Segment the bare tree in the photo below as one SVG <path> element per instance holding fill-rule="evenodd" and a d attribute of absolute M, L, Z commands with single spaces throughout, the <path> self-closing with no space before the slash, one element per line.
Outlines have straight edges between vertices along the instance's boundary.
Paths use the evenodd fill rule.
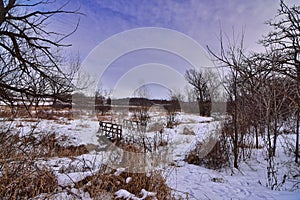
<path fill-rule="evenodd" d="M 184 94 L 179 91 L 181 90 L 173 90 L 169 89 L 169 91 L 168 95 L 170 100 L 176 99 L 180 102 L 184 102 L 185 98 Z"/>
<path fill-rule="evenodd" d="M 208 116 L 210 115 L 211 105 L 211 97 L 210 92 L 208 86 L 208 81 L 204 74 L 204 72 L 198 71 L 194 69 L 189 69 L 191 70 L 187 70 L 185 74 L 185 77 L 188 82 L 193 88 L 198 102 L 199 108 L 199 114 L 202 116 Z"/>
<path fill-rule="evenodd" d="M 187 102 L 191 102 L 189 103 L 196 101 L 195 93 L 194 93 L 192 88 L 188 85 L 187 84 L 184 88 L 184 93 L 187 97 Z"/>
<path fill-rule="evenodd" d="M 69 14 L 80 14 L 76 11 L 68 11 L 64 10 L 68 2 L 57 8 L 52 10 L 45 10 L 40 7 L 55 2 L 46 0 L 34 1 L 35 2 L 10 0 L 5 1 L 1 0 L 0 3 L 0 80 L 0 96 L 2 101 L 7 102 L 12 101 L 16 96 L 21 97 L 36 97 L 41 98 L 52 97 L 56 99 L 61 99 L 61 92 L 53 89 L 50 85 L 55 85 L 56 87 L 65 86 L 67 81 L 68 86 L 71 86 L 70 78 L 74 72 L 66 73 L 60 66 L 62 58 L 57 52 L 59 48 L 67 47 L 71 45 L 63 44 L 63 40 L 72 34 L 77 28 L 79 21 L 75 26 L 74 30 L 67 34 L 52 31 L 48 29 L 47 25 L 54 15 Z M 43 90 L 38 90 L 27 84 L 38 80 L 42 80 L 45 86 Z M 67 90 L 69 91 L 70 87 Z"/>
<path fill-rule="evenodd" d="M 234 165 L 235 168 L 238 168 L 239 146 L 239 130 L 240 132 L 239 117 L 240 100 L 239 98 L 240 96 L 239 89 L 243 82 L 247 78 L 243 78 L 244 73 L 243 69 L 245 65 L 245 60 L 248 60 L 244 54 L 245 50 L 243 45 L 244 35 L 243 33 L 240 40 L 237 40 L 233 33 L 233 38 L 231 41 L 227 36 L 227 41 L 228 43 L 226 47 L 224 46 L 223 35 L 221 31 L 219 40 L 220 42 L 220 53 L 218 54 L 214 53 L 208 46 L 207 48 L 210 53 L 216 60 L 220 68 L 225 68 L 229 69 L 227 77 L 225 81 L 225 89 L 227 93 L 229 100 L 229 109 L 232 109 L 228 112 L 232 115 L 233 129 L 233 137 L 232 135 L 233 143 Z"/>
<path fill-rule="evenodd" d="M 181 107 L 180 102 L 181 104 L 184 100 L 184 98 L 183 94 L 180 93 L 180 91 L 173 90 L 169 90 L 169 102 L 168 104 L 164 106 L 164 108 L 167 112 L 167 128 L 173 128 L 173 127 L 175 123 L 175 117 L 177 113 L 177 112 L 181 111 Z"/>
<path fill-rule="evenodd" d="M 295 97 L 294 102 L 295 102 L 294 106 L 297 112 L 295 112 L 296 120 L 296 139 L 295 162 L 299 162 L 299 139 L 300 103 L 300 6 L 296 5 L 289 7 L 281 0 L 279 9 L 276 17 L 272 20 L 270 20 L 266 23 L 274 29 L 266 35 L 261 42 L 269 51 L 268 55 L 264 58 L 268 60 L 274 57 L 269 55 L 275 54 L 280 55 L 278 61 L 282 64 L 274 66 L 272 70 L 279 72 L 284 75 L 289 77 L 296 81 L 296 88 L 297 94 Z"/>
<path fill-rule="evenodd" d="M 112 94 L 112 90 L 107 89 L 103 89 L 102 85 L 101 83 L 99 87 L 95 94 L 95 109 L 99 114 L 99 111 L 101 111 L 101 115 L 103 115 L 111 109 L 111 100 L 110 95 Z"/>
<path fill-rule="evenodd" d="M 141 86 L 137 89 L 134 92 L 134 94 L 135 98 L 130 99 L 131 103 L 135 101 L 136 107 L 137 108 L 133 109 L 134 113 L 134 118 L 139 121 L 141 127 L 140 130 L 145 133 L 147 125 L 150 119 L 149 113 L 148 112 L 151 105 L 151 103 L 149 99 L 150 97 L 150 91 L 147 85 L 143 84 L 143 81 L 141 81 Z"/>
<path fill-rule="evenodd" d="M 221 86 L 222 84 L 219 76 L 219 72 L 213 68 L 208 68 L 204 71 L 203 76 L 204 74 L 204 79 L 207 80 L 207 84 L 209 92 L 211 99 L 211 101 L 218 101 L 222 100 L 223 95 L 222 92 L 223 92 Z"/>
<path fill-rule="evenodd" d="M 61 61 L 60 65 L 62 66 L 59 68 L 63 70 L 64 74 L 57 72 L 56 75 L 52 77 L 53 82 L 48 82 L 44 84 L 49 84 L 49 91 L 51 91 L 52 95 L 53 103 L 53 107 L 55 107 L 58 99 L 64 102 L 70 103 L 72 99 L 71 98 L 71 94 L 74 90 L 74 86 L 73 82 L 78 71 L 80 67 L 80 59 L 79 55 L 69 55 L 69 56 L 62 61 Z M 67 79 L 64 75 L 68 75 Z"/>
<path fill-rule="evenodd" d="M 144 83 L 142 80 L 140 84 L 142 85 L 137 89 L 135 90 L 133 95 L 138 98 L 148 98 L 146 99 L 150 98 L 150 91 L 147 85 L 145 84 Z"/>

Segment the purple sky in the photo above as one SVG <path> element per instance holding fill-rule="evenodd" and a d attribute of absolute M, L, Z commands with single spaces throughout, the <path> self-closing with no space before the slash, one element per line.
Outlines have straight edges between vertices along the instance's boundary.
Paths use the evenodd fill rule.
<path fill-rule="evenodd" d="M 69 7 L 78 8 L 80 5 L 80 11 L 86 15 L 80 18 L 80 25 L 76 33 L 66 40 L 72 44 L 71 51 L 79 53 L 81 60 L 85 60 L 91 51 L 100 43 L 113 35 L 133 28 L 150 27 L 159 27 L 171 29 L 181 32 L 194 39 L 203 47 L 210 46 L 213 50 L 217 51 L 219 46 L 218 39 L 220 28 L 225 33 L 231 37 L 234 30 L 236 36 L 240 35 L 243 28 L 245 35 L 245 46 L 248 51 L 257 51 L 263 49 L 256 43 L 262 36 L 268 32 L 269 28 L 264 22 L 274 17 L 279 6 L 279 0 L 250 0 L 252 1 L 233 0 L 132 0 L 71 0 Z M 184 70 L 190 67 L 185 61 L 169 53 L 149 50 L 141 52 L 133 52 L 115 61 L 106 72 L 107 76 L 102 78 L 101 82 L 111 88 L 120 76 L 134 66 L 151 62 L 162 63 L 176 68 L 180 73 L 184 73 Z M 55 28 L 63 32 L 71 29 L 77 20 L 73 17 L 64 17 L 56 16 Z M 289 1 L 288 4 L 292 4 L 297 1 Z"/>
<path fill-rule="evenodd" d="M 130 29 L 142 27 L 162 27 L 176 30 L 188 35 L 204 46 L 208 45 L 217 48 L 218 44 L 217 40 L 220 28 L 230 36 L 234 27 L 236 33 L 240 33 L 243 28 L 245 30 L 246 46 L 249 49 L 253 49 L 258 48 L 257 41 L 261 36 L 267 32 L 268 26 L 264 25 L 265 21 L 274 17 L 279 4 L 279 0 L 253 0 L 249 1 L 233 0 L 131 0 L 124 1 L 116 0 L 71 0 L 72 7 L 81 6 L 80 11 L 86 15 L 81 17 L 81 22 L 78 31 L 68 39 L 73 45 L 74 51 L 78 50 L 84 59 L 92 49 L 102 41 L 117 33 Z M 61 25 L 60 28 L 65 29 L 69 28 L 66 23 L 74 23 L 74 20 L 66 18 L 60 18 Z"/>

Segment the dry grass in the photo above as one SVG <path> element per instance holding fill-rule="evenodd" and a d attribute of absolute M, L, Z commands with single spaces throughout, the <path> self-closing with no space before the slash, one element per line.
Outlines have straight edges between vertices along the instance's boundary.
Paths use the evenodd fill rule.
<path fill-rule="evenodd" d="M 110 122 L 115 121 L 114 116 L 113 115 L 105 114 L 107 115 L 102 115 L 98 114 L 97 117 L 98 121 L 109 121 Z"/>
<path fill-rule="evenodd" d="M 121 143 L 117 145 L 124 150 L 123 156 L 121 162 L 122 166 L 126 166 L 126 171 L 116 175 L 116 170 L 112 169 L 107 166 L 102 166 L 98 173 L 87 177 L 81 181 L 77 182 L 74 186 L 78 189 L 83 189 L 83 191 L 88 192 L 93 199 L 99 199 L 98 197 L 104 194 L 113 196 L 118 190 L 122 189 L 126 190 L 131 193 L 138 197 L 141 197 L 142 188 L 150 192 L 156 192 L 156 198 L 160 200 L 169 199 L 174 199 L 172 195 L 171 190 L 167 185 L 160 171 L 154 171 L 147 173 L 134 173 L 135 170 L 140 170 L 140 167 L 144 167 L 145 163 L 145 156 L 143 148 L 133 144 L 127 143 Z M 146 200 L 151 198 L 147 197 Z"/>
<path fill-rule="evenodd" d="M 31 137 L 20 137 L 17 135 L 11 135 L 1 132 L 0 159 L 0 169 L 1 173 L 0 182 L 0 196 L 4 199 L 25 199 L 33 197 L 41 193 L 49 192 L 53 192 L 57 187 L 57 180 L 55 176 L 52 171 L 44 167 L 39 167 L 35 164 L 39 151 L 34 151 L 33 146 L 33 142 Z"/>
<path fill-rule="evenodd" d="M 36 161 L 48 157 L 72 157 L 87 153 L 89 146 L 71 146 L 65 147 L 59 145 L 59 138 L 54 134 L 45 135 L 38 137 L 33 133 L 26 136 L 13 135 L 8 132 L 2 132 L 0 135 L 1 146 L 0 144 L 0 193 L 1 199 L 26 199 L 35 197 L 44 193 L 51 195 L 56 193 L 59 189 L 57 178 L 51 169 L 42 165 L 38 165 Z M 104 194 L 108 197 L 114 197 L 115 192 L 121 189 L 124 189 L 137 196 L 141 196 L 141 190 L 144 189 L 151 192 L 156 192 L 157 199 L 174 199 L 171 194 L 171 190 L 166 184 L 164 179 L 158 170 L 150 173 L 137 173 L 123 172 L 119 175 L 115 175 L 115 170 L 109 169 L 105 165 L 95 174 L 75 183 L 75 188 L 82 189 L 90 194 L 92 198 L 97 199 L 100 195 L 102 198 Z M 118 144 L 129 153 L 124 155 L 122 162 L 131 170 L 135 170 L 138 161 L 143 166 L 143 159 L 131 155 L 130 152 L 140 153 L 144 150 L 132 144 Z M 128 177 L 132 178 L 130 182 L 125 182 Z M 143 156 L 142 152 L 140 155 Z"/>
<path fill-rule="evenodd" d="M 2 136 L 2 140 L 1 143 L 4 143 L 6 140 L 5 144 L 0 146 L 0 150 L 2 150 L 2 153 L 0 153 L 0 159 L 10 158 L 8 159 L 13 160 L 16 158 L 24 156 L 24 154 L 34 156 L 35 158 L 52 157 L 63 157 L 78 156 L 89 152 L 86 146 L 83 145 L 77 146 L 72 145 L 68 146 L 61 146 L 58 139 L 54 133 L 44 135 L 37 138 L 34 134 L 31 134 L 26 136 L 10 135 Z M 1 133 L 4 135 L 6 133 Z"/>
<path fill-rule="evenodd" d="M 58 186 L 57 178 L 56 177 L 52 170 L 44 166 L 39 166 L 36 161 L 46 157 L 64 157 L 77 156 L 88 152 L 85 146 L 70 146 L 68 147 L 60 146 L 58 140 L 55 136 L 55 134 L 50 134 L 38 137 L 33 133 L 26 136 L 13 135 L 9 132 L 1 132 L 0 135 L 0 195 L 1 199 L 26 199 L 37 196 L 42 193 L 51 193 L 57 190 Z"/>
<path fill-rule="evenodd" d="M 36 112 L 35 116 L 41 119 L 54 120 L 56 120 L 60 118 L 65 118 L 69 120 L 73 120 L 72 111 L 68 109 L 56 110 L 51 109 L 47 110 L 40 109 Z"/>
<path fill-rule="evenodd" d="M 53 109 L 52 107 L 48 106 L 43 106 L 27 108 L 21 106 L 19 107 L 14 107 L 13 110 L 7 106 L 2 106 L 2 107 L 0 111 L 0 116 L 1 118 L 5 118 L 6 121 L 10 120 L 14 120 L 16 118 L 21 118 L 25 120 L 29 118 L 37 120 L 38 119 L 56 120 L 63 117 L 69 120 L 73 119 L 72 112 L 73 111 L 67 108 L 63 109 Z"/>
<path fill-rule="evenodd" d="M 62 187 L 58 185 L 57 178 L 51 168 L 45 167 L 45 165 L 39 165 L 37 161 L 47 158 L 58 157 L 75 157 L 84 154 L 89 153 L 89 150 L 94 150 L 98 147 L 91 145 L 69 146 L 63 146 L 61 142 L 67 141 L 67 137 L 58 137 L 53 133 L 48 134 L 42 133 L 34 133 L 34 127 L 31 127 L 33 132 L 21 137 L 20 134 L 13 134 L 9 131 L 0 133 L 0 199 L 27 199 L 36 197 L 42 194 L 48 194 L 49 198 L 53 194 L 58 194 Z M 123 156 L 122 161 L 122 165 L 128 166 L 129 172 L 124 172 L 119 175 L 115 175 L 115 170 L 109 169 L 105 166 L 97 171 L 99 172 L 76 183 L 74 188 L 79 188 L 90 194 L 92 198 L 98 199 L 104 195 L 114 198 L 114 193 L 121 189 L 125 189 L 139 197 L 142 189 L 152 192 L 156 192 L 157 199 L 174 199 L 171 194 L 171 190 L 166 184 L 164 179 L 159 171 L 148 173 L 130 173 L 145 164 L 144 148 L 132 144 L 124 143 L 120 143 L 119 146 L 127 152 Z M 23 118 L 31 122 L 35 118 Z M 132 178 L 130 182 L 125 182 L 128 177 Z M 140 153 L 139 157 L 130 153 Z M 68 191 L 71 189 L 67 187 L 62 190 Z M 23 127 L 22 122 L 18 126 Z M 59 173 L 69 173 L 60 171 Z"/>
<path fill-rule="evenodd" d="M 42 193 L 50 193 L 55 191 L 58 186 L 58 183 L 56 177 L 52 171 L 46 168 L 42 168 L 40 169 L 27 161 L 23 160 L 21 160 L 11 163 L 4 163 L 6 164 L 1 163 L 2 167 L 3 167 L 2 171 L 2 175 L 0 179 L 0 196 L 4 199 L 25 199 L 29 198 L 34 197 Z"/>
<path fill-rule="evenodd" d="M 98 172 L 100 173 L 88 177 L 81 181 L 75 184 L 77 189 L 82 188 L 84 191 L 89 193 L 92 198 L 96 199 L 103 194 L 107 193 L 114 194 L 120 189 L 124 189 L 140 198 L 141 196 L 141 190 L 144 189 L 148 191 L 155 192 L 156 194 L 156 198 L 160 200 L 170 199 L 174 199 L 171 194 L 171 190 L 166 184 L 164 179 L 159 171 L 155 171 L 150 173 L 135 173 L 123 172 L 119 175 L 115 175 L 115 170 L 110 170 L 110 173 L 104 173 Z M 132 179 L 128 182 L 125 181 L 130 179 L 128 178 Z M 147 197 L 146 200 L 151 198 Z"/>

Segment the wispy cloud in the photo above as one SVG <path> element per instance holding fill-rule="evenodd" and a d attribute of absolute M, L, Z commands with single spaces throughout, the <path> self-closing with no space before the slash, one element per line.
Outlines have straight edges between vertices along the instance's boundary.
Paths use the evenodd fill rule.
<path fill-rule="evenodd" d="M 221 26 L 224 32 L 230 34 L 233 28 L 238 32 L 245 28 L 246 42 L 250 48 L 254 46 L 256 41 L 267 31 L 268 27 L 262 23 L 268 19 L 273 17 L 279 4 L 277 0 L 268 0 L 262 1 L 258 0 L 248 1 L 229 0 L 225 1 L 219 0 L 214 0 L 210 1 L 206 0 L 186 0 L 182 1 L 178 0 L 156 1 L 139 0 L 127 1 L 93 0 L 87 0 L 83 1 L 77 0 L 76 3 L 81 5 L 81 11 L 85 13 L 87 17 L 82 17 L 81 24 L 77 33 L 71 38 L 75 48 L 82 49 L 82 55 L 86 56 L 90 50 L 100 42 L 114 34 L 133 28 L 151 26 L 169 28 L 182 32 L 197 40 L 200 44 L 204 45 L 217 46 L 217 37 Z"/>
<path fill-rule="evenodd" d="M 88 55 L 90 51 L 103 41 L 113 35 L 130 29 L 142 27 L 160 27 L 172 29 L 184 33 L 197 41 L 203 46 L 209 45 L 212 49 L 217 50 L 219 45 L 218 36 L 220 29 L 230 37 L 234 28 L 236 35 L 241 34 L 243 29 L 245 33 L 245 45 L 248 50 L 256 50 L 260 48 L 256 42 L 270 29 L 263 23 L 267 20 L 274 17 L 279 4 L 279 0 L 254 0 L 250 1 L 230 0 L 168 0 L 164 1 L 134 0 L 75 0 L 71 2 L 75 6 L 81 5 L 81 11 L 87 15 L 82 17 L 78 31 L 67 40 L 73 44 L 72 51 L 79 51 L 83 59 Z M 121 59 L 122 63 L 116 61 L 107 72 L 111 72 L 111 79 L 116 79 L 131 68 L 137 65 L 129 59 L 137 59 L 141 61 L 137 64 L 150 63 L 153 58 L 155 63 L 157 54 L 148 52 L 143 55 L 135 54 L 129 55 L 127 59 Z M 168 62 L 160 61 L 161 63 L 174 66 L 178 66 L 179 61 L 163 54 Z M 61 19 L 62 24 L 59 28 L 64 28 L 64 23 L 70 22 L 70 19 Z M 297 1 L 289 1 L 290 5 Z M 117 67 L 122 66 L 125 70 Z"/>

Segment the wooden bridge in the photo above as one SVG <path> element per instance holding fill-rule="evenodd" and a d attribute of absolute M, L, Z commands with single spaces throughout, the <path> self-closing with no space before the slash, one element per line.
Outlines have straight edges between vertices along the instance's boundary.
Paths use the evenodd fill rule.
<path fill-rule="evenodd" d="M 98 133 L 102 134 L 100 135 L 105 137 L 112 141 L 118 141 L 122 140 L 122 125 L 112 123 L 108 122 L 100 121 L 99 124 L 99 128 Z"/>
<path fill-rule="evenodd" d="M 101 149 L 106 150 L 108 144 L 105 142 L 105 138 L 110 140 L 110 141 L 119 143 L 122 139 L 125 143 L 132 143 L 144 148 L 145 153 L 146 152 L 151 152 L 153 147 L 153 146 L 149 138 L 145 137 L 141 137 L 133 134 L 125 136 L 122 136 L 122 125 L 117 124 L 109 122 L 101 121 L 99 123 L 99 128 L 98 133 L 100 133 L 98 142 L 102 145 L 105 146 Z M 125 120 L 124 122 L 123 120 L 124 126 L 124 128 L 131 129 L 137 129 L 146 128 L 146 126 L 140 124 L 140 123 L 135 121 Z M 155 143 L 154 146 L 156 146 Z"/>

